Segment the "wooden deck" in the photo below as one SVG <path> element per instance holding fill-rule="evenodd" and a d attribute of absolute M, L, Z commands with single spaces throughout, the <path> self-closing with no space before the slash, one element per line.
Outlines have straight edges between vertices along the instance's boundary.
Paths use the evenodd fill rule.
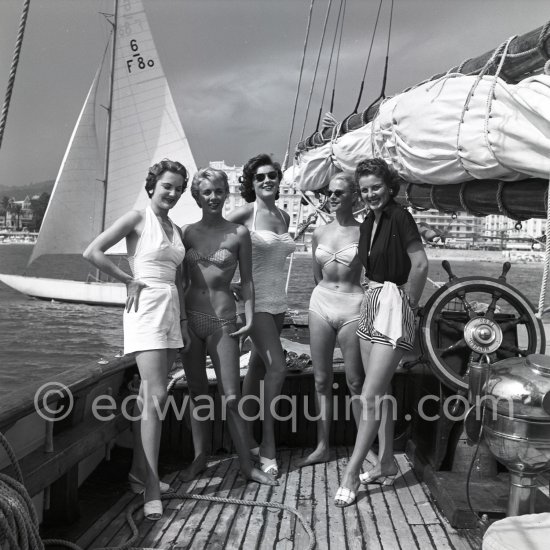
<path fill-rule="evenodd" d="M 182 482 L 177 472 L 164 478 L 177 492 L 257 501 L 283 503 L 296 509 L 315 531 L 317 549 L 360 549 L 407 550 L 411 549 L 468 550 L 478 548 L 479 541 L 473 532 L 456 532 L 439 512 L 425 485 L 416 478 L 405 454 L 396 455 L 401 475 L 397 478 L 393 487 L 368 486 L 360 489 L 356 504 L 341 510 L 334 506 L 333 499 L 347 460 L 349 448 L 339 447 L 332 450 L 334 459 L 326 464 L 297 468 L 296 464 L 307 451 L 302 449 L 285 449 L 278 456 L 282 471 L 277 487 L 261 486 L 255 483 L 246 483 L 238 473 L 238 463 L 235 456 L 213 456 L 201 478 L 188 482 Z M 133 515 L 141 536 L 132 546 L 169 549 L 264 549 L 305 550 L 310 542 L 307 533 L 294 515 L 285 510 L 184 499 L 164 500 L 165 510 L 162 520 L 155 522 L 144 520 L 141 509 Z M 81 536 L 78 542 L 84 549 L 121 545 L 132 536 L 124 516 L 126 509 L 140 504 L 140 498 L 128 491 Z"/>

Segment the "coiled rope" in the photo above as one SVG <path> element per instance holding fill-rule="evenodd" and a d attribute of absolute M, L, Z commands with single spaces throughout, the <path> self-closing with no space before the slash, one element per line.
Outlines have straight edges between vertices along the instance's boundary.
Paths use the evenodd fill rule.
<path fill-rule="evenodd" d="M 30 4 L 30 0 L 25 0 L 24 3 L 19 25 L 13 57 L 4 101 L 0 121 L 0 146 L 1 148 L 4 133 L 7 121 L 8 112 L 14 85 L 17 68 L 25 30 Z"/>
<path fill-rule="evenodd" d="M 22 472 L 14 452 L 4 435 L 0 431 L 0 443 L 6 452 L 14 469 L 17 480 L 0 472 L 0 549 L 5 550 L 42 550 L 47 546 L 63 546 L 76 550 L 84 550 L 79 546 L 69 541 L 58 539 L 40 540 L 38 518 L 31 499 L 24 485 Z M 306 550 L 313 550 L 316 541 L 315 535 L 311 527 L 296 509 L 288 505 L 275 502 L 263 502 L 176 492 L 162 495 L 162 500 L 183 499 L 190 499 L 246 506 L 257 506 L 285 510 L 295 515 L 309 536 L 309 544 Z M 105 547 L 98 550 L 145 550 L 134 545 L 139 536 L 138 529 L 133 517 L 134 513 L 144 507 L 141 502 L 126 510 L 126 520 L 132 533 L 130 538 L 123 545 L 115 547 Z"/>

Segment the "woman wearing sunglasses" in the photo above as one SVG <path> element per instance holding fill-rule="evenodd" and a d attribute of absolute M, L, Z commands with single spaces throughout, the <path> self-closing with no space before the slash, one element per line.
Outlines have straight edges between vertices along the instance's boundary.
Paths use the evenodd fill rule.
<path fill-rule="evenodd" d="M 332 414 L 333 354 L 337 339 L 342 351 L 347 384 L 352 396 L 360 395 L 364 377 L 358 339 L 356 332 L 364 293 L 360 283 L 362 265 L 358 256 L 359 230 L 360 224 L 353 216 L 353 207 L 359 200 L 358 187 L 352 176 L 338 173 L 331 179 L 328 189 L 328 203 L 334 219 L 330 224 L 319 226 L 314 232 L 312 238 L 313 273 L 317 285 L 312 293 L 309 306 L 309 327 L 311 355 L 315 380 L 317 413 L 317 448 L 301 462 L 301 466 L 329 461 L 329 438 Z M 358 425 L 361 408 L 359 401 L 354 398 L 352 405 L 354 417 Z"/>
<path fill-rule="evenodd" d="M 280 337 L 287 305 L 285 286 L 285 265 L 287 257 L 295 250 L 295 244 L 288 232 L 290 216 L 276 206 L 282 174 L 280 166 L 266 154 L 260 154 L 250 159 L 244 166 L 241 181 L 241 195 L 249 204 L 230 213 L 227 219 L 246 226 L 250 232 L 252 244 L 252 270 L 255 293 L 254 321 L 250 335 L 253 346 L 248 369 L 243 385 L 243 396 L 263 396 L 260 410 L 263 422 L 261 444 L 255 441 L 251 423 L 249 423 L 249 443 L 252 455 L 258 459 L 263 472 L 278 475 L 275 441 L 272 402 L 280 394 L 286 374 L 286 364 Z M 248 418 L 256 418 L 258 412 L 253 399 L 247 399 L 243 408 Z M 234 287 L 236 297 L 240 300 L 240 289 L 238 283 Z M 263 391 L 259 390 L 263 382 Z"/>

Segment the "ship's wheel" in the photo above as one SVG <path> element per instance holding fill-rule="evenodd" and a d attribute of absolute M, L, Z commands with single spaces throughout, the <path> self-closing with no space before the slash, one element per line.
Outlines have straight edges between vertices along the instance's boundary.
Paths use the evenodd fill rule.
<path fill-rule="evenodd" d="M 424 359 L 428 361 L 436 376 L 453 391 L 464 393 L 468 390 L 468 366 L 471 361 L 478 361 L 482 355 L 489 355 L 491 363 L 507 358 L 545 352 L 545 335 L 541 320 L 536 317 L 534 307 L 523 294 L 506 282 L 506 275 L 511 266 L 509 262 L 504 263 L 502 274 L 497 278 L 479 276 L 455 277 L 447 260 L 441 263 L 449 275 L 449 282 L 438 289 L 430 298 L 422 309 L 420 317 L 420 343 Z"/>

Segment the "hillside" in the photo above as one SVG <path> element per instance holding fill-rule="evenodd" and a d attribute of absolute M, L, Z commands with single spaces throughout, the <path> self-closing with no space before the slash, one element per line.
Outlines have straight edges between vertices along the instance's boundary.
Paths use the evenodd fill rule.
<path fill-rule="evenodd" d="M 48 180 L 46 181 L 33 183 L 25 185 L 15 186 L 8 186 L 0 185 L 0 198 L 6 196 L 15 198 L 15 200 L 23 200 L 28 195 L 32 197 L 34 195 L 39 195 L 44 192 L 51 194 L 54 184 L 54 180 Z"/>

